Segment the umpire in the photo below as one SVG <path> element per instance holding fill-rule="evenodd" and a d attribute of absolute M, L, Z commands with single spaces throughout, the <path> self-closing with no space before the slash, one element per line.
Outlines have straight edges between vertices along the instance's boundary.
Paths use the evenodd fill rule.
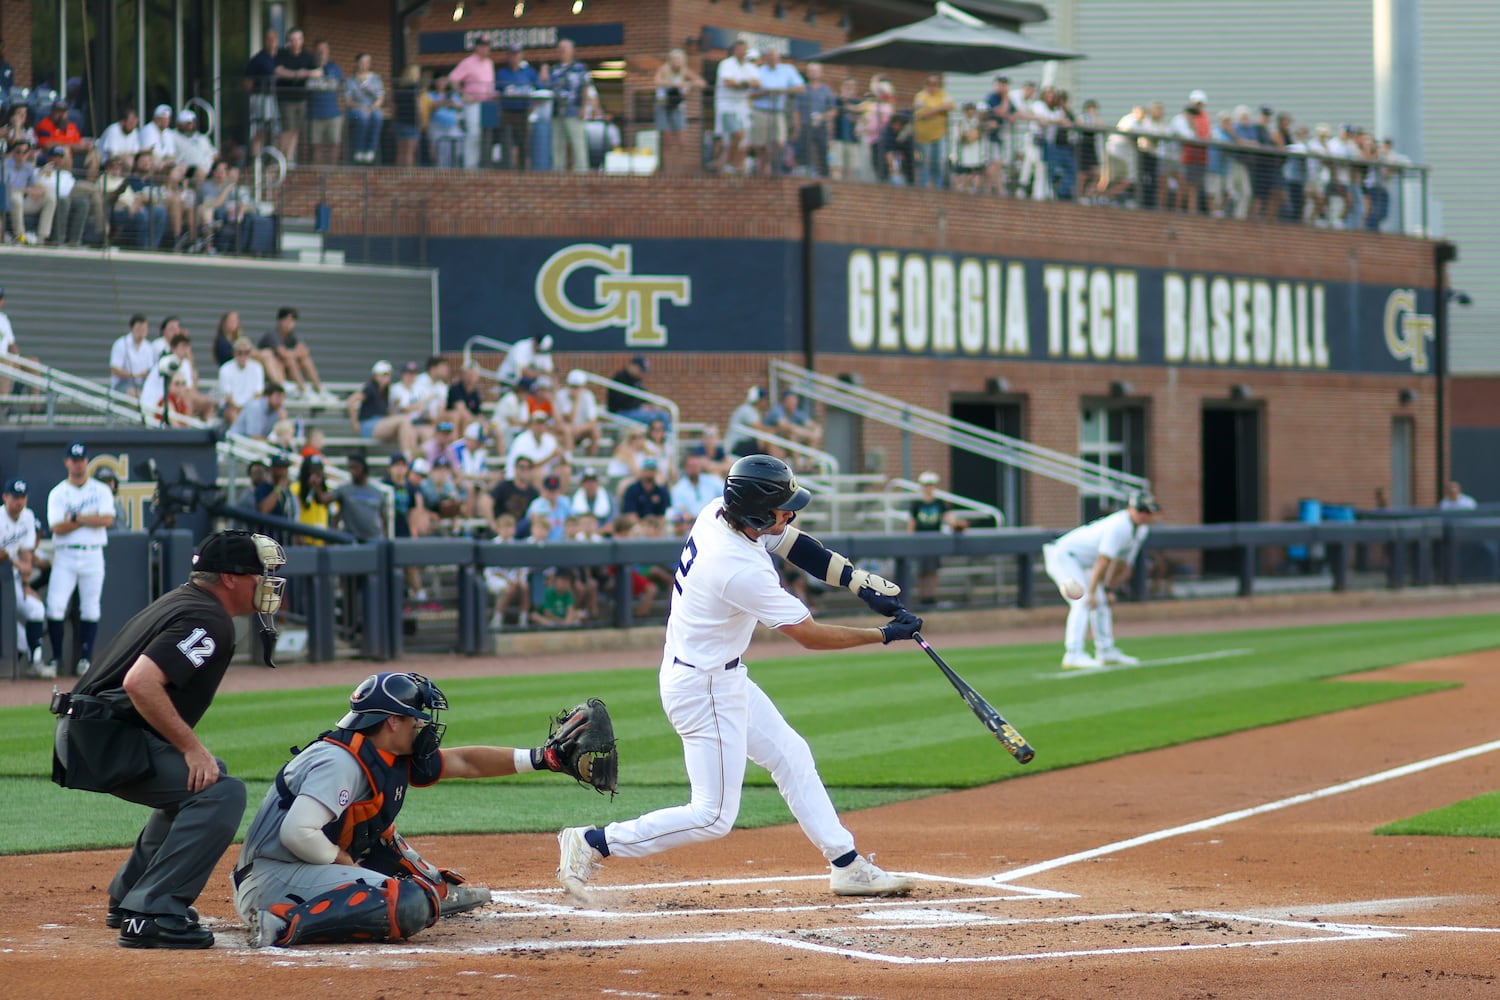
<path fill-rule="evenodd" d="M 212 947 L 214 935 L 200 925 L 194 903 L 235 834 L 246 805 L 246 789 L 198 739 L 193 728 L 206 712 L 233 657 L 235 646 L 234 616 L 257 612 L 264 621 L 278 609 L 286 580 L 271 574 L 286 561 L 281 547 L 265 535 L 226 530 L 206 538 L 195 553 L 189 581 L 158 599 L 128 622 L 73 692 L 54 696 L 52 711 L 59 716 L 54 741 L 54 781 L 65 787 L 105 793 L 154 809 L 130 854 L 110 884 L 106 926 L 121 929 L 117 940 L 122 947 L 194 949 Z"/>

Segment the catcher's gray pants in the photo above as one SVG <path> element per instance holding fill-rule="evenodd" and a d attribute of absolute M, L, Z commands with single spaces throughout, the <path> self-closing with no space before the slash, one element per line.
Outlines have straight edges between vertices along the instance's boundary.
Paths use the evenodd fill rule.
<path fill-rule="evenodd" d="M 109 894 L 122 908 L 137 913 L 186 917 L 188 907 L 199 897 L 220 858 L 232 842 L 247 804 L 244 782 L 228 775 L 223 761 L 218 759 L 219 779 L 198 794 L 188 791 L 188 769 L 181 751 L 150 733 L 146 738 L 155 773 L 150 779 L 113 789 L 109 795 L 154 809 L 130 853 L 110 884 Z M 67 719 L 62 719 L 56 730 L 55 747 L 62 764 L 67 765 Z"/>
<path fill-rule="evenodd" d="M 292 895 L 303 901 L 313 899 L 350 882 L 361 881 L 373 887 L 382 887 L 389 876 L 362 867 L 338 864 L 316 864 L 282 861 L 262 857 L 254 859 L 249 873 L 234 890 L 234 906 L 247 923 L 255 911 L 268 909 L 273 904 L 292 901 Z"/>

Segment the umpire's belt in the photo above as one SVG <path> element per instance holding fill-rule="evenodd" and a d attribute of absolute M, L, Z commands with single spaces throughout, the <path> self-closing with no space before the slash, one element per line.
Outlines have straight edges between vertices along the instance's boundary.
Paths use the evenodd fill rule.
<path fill-rule="evenodd" d="M 739 667 L 742 661 L 739 656 L 726 663 L 721 668 L 726 671 L 733 670 Z M 695 670 L 700 668 L 694 665 L 674 656 L 674 663 L 685 666 Z M 718 667 L 711 667 L 710 669 L 718 669 Z"/>
<path fill-rule="evenodd" d="M 253 866 L 253 861 L 232 871 L 232 880 L 236 890 L 243 882 L 251 873 Z"/>

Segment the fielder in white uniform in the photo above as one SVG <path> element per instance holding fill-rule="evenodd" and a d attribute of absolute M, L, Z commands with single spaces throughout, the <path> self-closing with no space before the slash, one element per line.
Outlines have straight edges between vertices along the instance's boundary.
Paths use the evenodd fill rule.
<path fill-rule="evenodd" d="M 695 521 L 677 566 L 659 681 L 662 704 L 682 741 L 692 800 L 686 805 L 658 810 L 629 821 L 562 830 L 558 878 L 572 894 L 587 900 L 586 884 L 605 857 L 643 857 L 686 844 L 723 837 L 732 829 L 739 808 L 747 758 L 768 770 L 806 836 L 830 863 L 830 887 L 838 895 L 889 895 L 908 891 L 910 880 L 884 872 L 855 850 L 854 837 L 841 823 L 820 778 L 809 747 L 750 676 L 742 657 L 758 621 L 810 649 L 839 649 L 911 638 L 923 621 L 900 605 L 895 585 L 856 568 L 789 524 L 810 498 L 781 460 L 758 454 L 737 460 L 727 477 L 724 497 L 710 501 Z M 817 624 L 804 604 L 782 588 L 772 552 L 828 583 L 847 587 L 892 621 L 879 629 Z"/>
<path fill-rule="evenodd" d="M 3 490 L 3 506 L 0 510 L 0 561 L 8 561 L 12 566 L 17 614 L 17 633 L 19 647 L 25 651 L 30 662 L 29 674 L 42 678 L 48 675 L 41 661 L 43 628 L 45 613 L 43 603 L 27 583 L 32 573 L 32 555 L 38 544 L 38 523 L 34 514 L 27 505 L 29 489 L 26 480 L 11 477 L 5 484 Z"/>
<path fill-rule="evenodd" d="M 1138 665 L 1139 660 L 1120 651 L 1114 642 L 1110 593 L 1126 581 L 1160 508 L 1153 495 L 1139 490 L 1130 496 L 1127 507 L 1074 529 L 1043 547 L 1045 569 L 1069 604 L 1062 666 L 1067 669 L 1090 669 L 1112 664 Z M 1095 650 L 1092 656 L 1085 649 L 1085 640 L 1092 625 Z"/>
<path fill-rule="evenodd" d="M 97 635 L 105 573 L 104 548 L 108 542 L 107 531 L 115 522 L 114 498 L 107 485 L 88 476 L 87 446 L 80 441 L 69 444 L 64 457 L 68 477 L 53 488 L 48 497 L 47 518 L 54 540 L 54 558 L 47 590 L 46 614 L 53 655 L 50 665 L 54 670 L 63 660 L 63 621 L 75 588 L 80 602 L 80 657 L 74 672 L 82 677 L 91 665 L 94 642 Z"/>

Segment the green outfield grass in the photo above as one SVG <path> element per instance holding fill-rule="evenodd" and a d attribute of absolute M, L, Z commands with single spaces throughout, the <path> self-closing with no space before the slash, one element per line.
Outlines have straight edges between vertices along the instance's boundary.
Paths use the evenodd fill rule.
<path fill-rule="evenodd" d="M 1375 833 L 1383 835 L 1481 837 L 1500 837 L 1500 791 L 1479 796 L 1377 828 Z"/>
<path fill-rule="evenodd" d="M 1462 617 L 1309 628 L 1154 637 L 1129 643 L 1129 651 L 1148 660 L 1249 650 L 1233 656 L 1085 675 L 1060 675 L 1058 644 L 942 650 L 947 660 L 1019 727 L 1037 750 L 1036 760 L 1023 770 L 986 732 L 916 646 L 811 655 L 754 664 L 752 674 L 811 745 L 837 806 L 847 811 L 1429 692 L 1445 685 L 1378 681 L 1323 683 L 1326 678 L 1494 646 L 1493 617 Z M 412 834 L 540 831 L 631 816 L 687 798 L 681 746 L 660 709 L 654 669 L 559 675 L 438 680 L 452 702 L 446 744 L 532 745 L 543 740 L 548 716 L 592 694 L 605 698 L 615 719 L 621 754 L 621 793 L 613 802 L 556 775 L 538 774 L 471 783 L 453 782 L 415 792 L 401 817 L 403 830 Z M 128 845 L 144 820 L 144 810 L 102 795 L 65 791 L 49 783 L 52 718 L 41 706 L 0 710 L 0 854 Z M 198 729 L 205 744 L 251 786 L 251 813 L 293 744 L 303 744 L 333 723 L 345 709 L 348 690 L 344 687 L 222 695 Z M 765 772 L 751 765 L 739 826 L 789 823 L 789 815 Z"/>

